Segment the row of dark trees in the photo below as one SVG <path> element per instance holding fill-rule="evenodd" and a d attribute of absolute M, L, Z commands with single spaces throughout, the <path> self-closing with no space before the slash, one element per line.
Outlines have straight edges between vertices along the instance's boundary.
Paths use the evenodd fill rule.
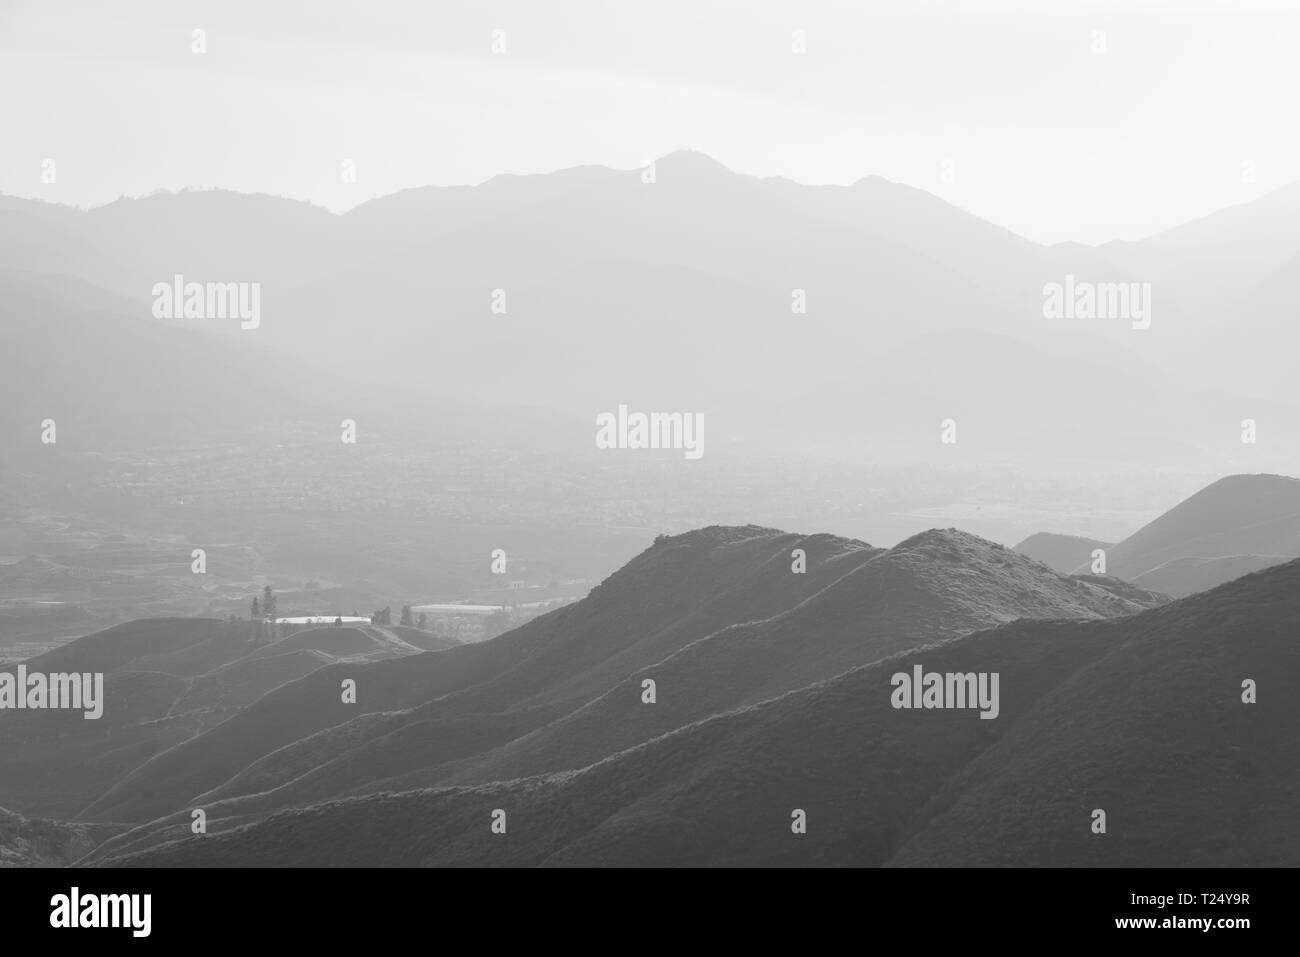
<path fill-rule="evenodd" d="M 251 618 L 255 620 L 262 618 L 273 620 L 277 617 L 277 597 L 268 584 L 263 590 L 261 597 L 254 596 L 251 603 Z M 417 624 L 411 605 L 407 604 L 401 608 L 399 625 L 410 627 L 426 628 L 428 621 L 427 613 L 420 613 Z M 384 609 L 373 611 L 370 617 L 372 624 L 391 625 L 391 607 L 387 605 Z M 333 622 L 337 626 L 342 626 L 341 615 Z M 359 617 L 355 609 L 351 616 Z"/>
<path fill-rule="evenodd" d="M 277 598 L 268 584 L 264 588 L 260 606 L 258 596 L 253 596 L 251 610 L 251 618 L 255 620 L 263 617 L 272 619 L 276 618 Z"/>
<path fill-rule="evenodd" d="M 412 606 L 408 604 L 401 607 L 399 625 L 407 627 L 416 627 L 423 629 L 427 626 L 428 618 L 426 613 L 420 613 L 418 621 L 414 618 Z M 371 618 L 372 624 L 391 625 L 391 606 L 372 612 Z"/>

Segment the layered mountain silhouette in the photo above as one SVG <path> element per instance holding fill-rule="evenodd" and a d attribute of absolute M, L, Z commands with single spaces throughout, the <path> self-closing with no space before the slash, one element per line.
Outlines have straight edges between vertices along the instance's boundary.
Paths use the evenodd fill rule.
<path fill-rule="evenodd" d="M 198 329 L 154 319 L 127 300 L 79 280 L 0 268 L 0 326 L 15 358 L 0 381 L 0 438 L 7 452 L 2 465 L 70 470 L 73 464 L 86 468 L 83 454 L 194 447 L 207 442 L 315 442 L 328 451 L 339 445 L 339 421 L 346 416 L 388 435 L 451 439 L 493 433 L 527 448 L 552 439 L 560 424 L 548 417 L 504 415 L 492 403 L 429 398 L 389 380 L 380 388 L 297 365 L 277 363 L 250 338 L 200 334 Z M 48 418 L 57 424 L 57 443 L 43 446 L 40 425 Z"/>
<path fill-rule="evenodd" d="M 342 736 L 345 741 L 366 727 L 385 728 L 386 714 L 428 704 L 431 714 L 410 716 L 427 723 L 421 746 L 433 756 L 460 757 L 466 747 L 474 754 L 483 744 L 503 744 L 580 706 L 628 674 L 749 615 L 767 616 L 799 603 L 878 551 L 850 541 L 818 556 L 809 549 L 809 571 L 803 575 L 790 574 L 790 552 L 803 537 L 756 529 L 720 530 L 704 530 L 676 549 L 662 542 L 601 584 L 584 600 L 540 618 L 492 641 L 397 662 L 329 669 L 279 689 L 224 724 L 178 748 L 162 754 L 87 809 L 88 817 L 115 820 L 142 820 L 175 810 L 179 803 L 218 787 L 259 759 L 304 739 L 309 758 L 287 754 L 289 768 L 302 759 L 306 771 L 319 764 L 314 734 L 355 720 Z M 437 733 L 439 719 L 454 726 L 462 713 L 496 715 L 513 706 L 516 713 L 463 737 Z M 342 704 L 338 689 L 344 677 L 357 681 L 357 705 Z"/>
<path fill-rule="evenodd" d="M 760 527 L 713 527 L 661 539 L 581 600 L 485 643 L 426 652 L 381 629 L 320 627 L 253 649 L 228 640 L 229 622 L 141 621 L 67 645 L 27 664 L 34 669 L 107 671 L 113 704 L 100 722 L 41 723 L 6 720 L 5 805 L 15 812 L 6 845 L 13 860 L 152 865 L 293 864 L 778 864 L 1255 865 L 1295 863 L 1298 839 L 1283 810 L 1297 788 L 1285 756 L 1300 710 L 1266 688 L 1289 685 L 1300 663 L 1290 632 L 1300 562 L 1285 562 L 1176 602 L 1113 577 L 1061 574 L 1034 558 L 955 530 L 932 530 L 885 549 L 829 535 L 800 536 Z M 1275 520 L 1285 514 L 1290 486 L 1277 476 L 1240 476 L 1216 483 L 1154 523 L 1128 554 L 1161 559 L 1168 543 L 1200 538 L 1235 542 L 1230 493 L 1269 491 Z M 903 711 L 890 706 L 891 677 L 916 665 L 933 672 L 998 672 L 1002 694 L 996 720 L 982 720 L 974 709 Z M 490 816 L 505 810 L 509 836 L 494 844 Z M 209 833 L 190 834 L 191 810 L 204 808 Z M 29 821 L 37 809 L 79 823 L 59 825 Z M 343 679 L 356 681 L 356 705 L 340 700 Z M 1245 680 L 1259 684 L 1259 703 L 1242 702 Z M 1106 835 L 1090 828 L 1097 808 L 1110 820 Z M 1040 539 L 1039 546 L 1068 550 L 1080 542 Z M 795 811 L 807 818 L 807 834 L 790 831 Z"/>
<path fill-rule="evenodd" d="M 1297 190 L 1287 189 L 1139 243 L 1039 246 L 914 188 L 869 176 L 848 187 L 810 186 L 737 174 L 699 153 L 679 152 L 656 160 L 652 183 L 642 171 L 581 167 L 545 175 L 497 177 L 476 187 L 426 187 L 372 200 L 340 216 L 297 201 L 216 191 L 158 194 L 84 211 L 6 197 L 0 205 L 0 269 L 74 278 L 103 291 L 92 312 L 150 318 L 153 285 L 181 275 L 194 282 L 260 282 L 263 322 L 253 333 L 228 320 L 163 320 L 167 328 L 213 333 L 343 383 L 389 384 L 463 400 L 488 396 L 504 405 L 544 404 L 585 421 L 613 395 L 636 405 L 707 410 L 732 437 L 768 434 L 787 409 L 779 440 L 795 446 L 843 434 L 847 410 L 880 410 L 879 398 L 910 389 L 922 423 L 863 422 L 857 431 L 863 443 L 889 451 L 934 433 L 934 414 L 969 420 L 968 454 L 1139 460 L 1232 455 L 1235 425 L 1246 413 L 1272 425 L 1268 445 L 1279 456 L 1296 444 L 1291 431 L 1276 425 L 1295 418 L 1294 396 L 1284 380 L 1252 376 L 1248 360 L 1288 333 L 1296 248 L 1288 217 Z M 1053 321 L 1043 317 L 1044 285 L 1069 276 L 1095 283 L 1152 283 L 1155 311 L 1150 329 L 1135 333 L 1124 319 Z M 771 383 L 786 380 L 792 369 L 816 370 L 801 391 L 827 383 L 839 399 L 792 408 L 773 401 Z M 205 344 L 219 378 L 255 367 L 246 356 Z M 242 376 L 264 408 L 277 410 L 276 377 Z M 195 363 L 156 361 L 149 343 L 122 349 L 159 371 Z M 1230 249 L 1202 238 L 1221 227 L 1253 239 Z M 194 423 L 237 420 L 243 397 L 233 402 Z M 637 342 L 638 363 L 618 361 L 630 341 Z M 222 383 L 199 380 L 190 391 L 220 392 Z M 1260 269 L 1238 269 L 1244 247 Z M 1216 328 L 1226 337 L 1212 349 L 1203 346 Z"/>
<path fill-rule="evenodd" d="M 1293 810 L 1299 783 L 1291 755 L 1300 724 L 1300 703 L 1288 690 L 1300 675 L 1300 652 L 1291 627 L 1300 609 L 1300 562 L 1290 562 L 1165 606 L 1118 618 L 1075 621 L 1019 621 L 895 654 L 804 688 L 692 723 L 575 771 L 462 787 L 408 790 L 355 797 L 293 810 L 223 833 L 174 840 L 106 861 L 149 866 L 290 865 L 610 865 L 1042 865 L 1065 866 L 1295 865 L 1300 859 L 1300 836 Z M 990 722 L 968 709 L 917 711 L 891 707 L 891 675 L 918 665 L 939 672 L 998 672 L 1001 680 L 1001 714 Z M 506 835 L 494 834 L 489 824 L 498 809 L 507 815 Z M 1243 681 L 1258 682 L 1258 703 L 1243 703 Z M 807 833 L 791 829 L 796 811 L 806 815 Z M 1091 827 L 1098 809 L 1106 813 L 1105 834 Z M 626 718 L 643 706 L 634 698 L 625 703 Z"/>
<path fill-rule="evenodd" d="M 1300 479 L 1276 475 L 1242 475 L 1226 477 L 1198 492 L 1115 546 L 1107 554 L 1108 572 L 1135 581 L 1173 561 L 1186 558 L 1227 559 L 1244 556 L 1274 557 L 1280 560 L 1300 555 Z"/>
<path fill-rule="evenodd" d="M 857 364 L 849 373 L 796 385 L 763 405 L 765 427 L 783 435 L 798 433 L 831 449 L 843 447 L 848 437 L 871 448 L 878 460 L 968 462 L 996 455 L 1008 460 L 1091 458 L 1108 461 L 1187 461 L 1224 446 L 1229 435 L 1220 423 L 1230 422 L 1237 404 L 1229 396 L 1194 393 L 1176 376 L 1164 374 L 1141 358 L 1085 335 L 1059 330 L 1047 336 L 1040 328 L 1016 336 L 957 328 L 925 333 Z M 941 443 L 941 424 L 950 419 L 957 427 L 955 443 Z"/>
<path fill-rule="evenodd" d="M 954 530 L 926 532 L 887 550 L 829 536 L 795 536 L 768 529 L 715 527 L 662 540 L 577 603 L 489 642 L 391 663 L 323 669 L 272 693 L 223 724 L 159 755 L 117 784 L 82 814 L 83 819 L 142 822 L 104 850 L 105 854 L 173 838 L 194 806 L 204 806 L 212 833 L 281 810 L 345 794 L 443 784 L 473 784 L 578 769 L 719 713 L 758 703 L 907 649 L 1023 617 L 1099 619 L 1154 607 L 1165 599 L 1110 579 L 1068 578 L 1000 546 Z M 339 704 L 338 685 L 345 675 L 358 682 L 356 707 Z M 793 550 L 805 551 L 807 571 L 792 572 Z M 646 679 L 655 682 L 655 704 L 641 704 Z"/>
<path fill-rule="evenodd" d="M 250 643 L 246 625 L 208 619 L 159 619 L 139 620 L 82 638 L 25 662 L 28 673 L 104 673 L 104 708 L 100 718 L 86 721 L 81 711 L 6 710 L 0 718 L 0 807 L 29 816 L 71 819 L 104 792 L 106 782 L 120 779 L 157 755 L 219 724 L 283 684 L 339 661 L 363 662 L 422 655 L 426 651 L 380 627 L 323 627 L 298 632 L 272 643 Z M 0 672 L 17 674 L 17 664 L 0 666 Z M 427 636 L 447 648 L 457 642 Z"/>
<path fill-rule="evenodd" d="M 267 529 L 256 558 L 364 596 L 393 578 L 410 591 L 456 591 L 467 578 L 427 569 L 418 537 L 466 541 L 559 503 L 564 517 L 525 517 L 530 547 L 571 530 L 645 544 L 655 529 L 730 522 L 660 538 L 582 598 L 488 641 L 466 645 L 403 626 L 319 626 L 267 643 L 252 625 L 209 618 L 146 618 L 96 632 L 25 661 L 29 671 L 105 673 L 105 713 L 0 712 L 0 864 L 215 865 L 1294 865 L 1300 862 L 1296 776 L 1300 479 L 1231 473 L 1117 543 L 1041 532 L 1010 549 L 957 529 L 931 529 L 883 549 L 854 538 L 779 532 L 772 502 L 799 487 L 792 464 L 854 466 L 811 494 L 817 515 L 859 513 L 907 530 L 995 485 L 992 501 L 1082 526 L 1077 504 L 1043 491 L 1123 480 L 1134 463 L 1180 477 L 1284 467 L 1300 450 L 1291 356 L 1300 246 L 1295 185 L 1136 243 L 1038 245 L 919 190 L 870 176 L 843 188 L 740 175 L 690 150 L 636 171 L 590 167 L 399 192 L 338 215 L 302 202 L 219 191 L 167 192 L 84 210 L 0 196 L 0 327 L 10 354 L 0 386 L 0 505 L 24 527 L 0 533 L 7 587 L 0 627 L 45 612 L 41 647 L 126 617 L 187 606 L 145 603 L 152 563 L 175 570 L 174 541 L 212 535 L 227 584 L 248 572 L 247 528 Z M 592 449 L 592 414 L 622 406 L 706 413 L 710 455 L 701 479 Z M 267 483 L 268 450 L 294 463 L 283 489 L 258 487 L 245 513 L 168 511 L 138 544 L 106 517 L 161 501 L 220 463 L 218 484 Z M 245 331 L 236 319 L 155 319 L 152 288 L 174 279 L 260 285 L 261 324 Z M 998 714 L 893 707 L 893 675 L 923 670 L 1000 676 Z M 1045 290 L 1069 282 L 1150 284 L 1152 320 L 1047 318 Z M 435 475 L 405 503 L 388 502 L 413 441 L 442 440 Z M 320 503 L 323 526 L 353 508 L 375 556 L 358 572 L 356 531 L 323 529 L 317 538 L 279 533 Z M 713 500 L 719 457 L 745 486 L 750 454 L 760 495 Z M 369 445 L 339 443 L 341 419 L 361 420 Z M 196 602 L 230 600 L 217 586 L 187 582 Z M 123 554 L 139 559 L 136 578 L 111 570 Z M 1259 421 L 1259 443 L 1240 441 L 1245 418 Z M 611 495 L 588 507 L 579 501 L 597 484 Z M 58 422 L 58 444 L 40 441 L 46 419 Z M 404 532 L 409 514 L 435 519 Z M 189 829 L 202 807 L 208 833 Z"/>
<path fill-rule="evenodd" d="M 1300 555 L 1300 480 L 1282 475 L 1230 475 L 1207 486 L 1115 545 L 1048 533 L 1034 535 L 1017 545 L 1015 549 L 1062 571 L 1085 575 L 1091 568 L 1093 548 L 1105 549 L 1107 573 L 1151 590 L 1178 597 L 1189 595 Z"/>
<path fill-rule="evenodd" d="M 1043 563 L 1063 574 L 1071 574 L 1085 564 L 1091 565 L 1094 550 L 1112 548 L 1113 544 L 1085 537 L 1052 533 L 1035 533 L 1014 546 L 1014 550 Z"/>

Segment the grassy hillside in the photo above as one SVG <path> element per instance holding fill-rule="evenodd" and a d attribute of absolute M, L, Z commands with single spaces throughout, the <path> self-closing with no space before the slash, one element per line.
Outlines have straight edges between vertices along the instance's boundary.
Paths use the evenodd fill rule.
<path fill-rule="evenodd" d="M 810 539 L 769 529 L 716 527 L 662 540 L 599 585 L 584 601 L 556 610 L 494 640 L 395 661 L 330 665 L 280 688 L 217 727 L 154 759 L 86 810 L 88 819 L 142 821 L 168 814 L 190 799 L 218 787 L 259 759 L 314 734 L 366 714 L 410 708 L 448 696 L 460 695 L 448 712 L 456 717 L 520 707 L 544 722 L 608 689 L 610 673 L 622 676 L 749 614 L 769 614 L 798 603 L 876 552 L 867 545 L 823 536 Z M 809 544 L 807 574 L 790 574 L 790 551 L 802 542 Z M 344 679 L 357 681 L 357 704 L 343 704 L 339 690 Z M 291 758 L 291 768 L 304 764 Z"/>
<path fill-rule="evenodd" d="M 202 725 L 199 714 L 173 711 L 175 703 L 190 688 L 187 677 L 153 670 L 132 670 L 137 662 L 172 651 L 180 653 L 212 645 L 237 648 L 241 641 L 223 622 L 207 619 L 148 619 L 119 626 L 76 640 L 25 662 L 29 672 L 105 672 L 103 716 L 96 720 L 85 720 L 81 711 L 6 711 L 0 719 L 0 803 L 20 813 L 65 819 L 76 815 L 110 783 L 156 754 L 194 735 Z M 16 662 L 0 669 L 15 674 Z"/>
<path fill-rule="evenodd" d="M 1101 588 L 1049 574 L 1002 547 L 953 530 L 926 533 L 909 540 L 856 570 L 798 607 L 772 619 L 724 629 L 635 674 L 573 714 L 466 767 L 437 775 L 440 783 L 484 782 L 585 766 L 608 755 L 712 715 L 779 695 L 906 649 L 935 642 L 1016 618 L 1104 617 L 1129 613 L 1159 602 L 1148 595 L 1144 603 L 1123 601 Z M 641 681 L 655 679 L 660 694 L 654 707 L 640 705 Z"/>
<path fill-rule="evenodd" d="M 138 670 L 153 670 L 182 675 L 198 673 L 235 655 L 239 640 L 233 628 L 215 619 L 157 618 L 140 620 L 113 627 L 79 639 L 25 662 L 30 671 L 53 672 L 68 671 L 113 672 L 136 664 Z M 14 665 L 9 665 L 5 670 L 13 671 Z"/>
<path fill-rule="evenodd" d="M 1167 561 L 1134 578 L 1134 585 L 1176 597 L 1182 597 L 1211 588 L 1244 575 L 1287 561 L 1289 557 L 1281 555 L 1241 555 L 1212 558 L 1188 557 Z"/>
<path fill-rule="evenodd" d="M 698 722 L 577 771 L 469 787 L 377 794 L 291 810 L 227 833 L 182 839 L 111 863 L 141 865 L 563 865 L 567 864 L 766 865 L 1052 864 L 1058 866 L 1300 864 L 1300 823 L 1294 813 L 1300 777 L 1291 746 L 1300 730 L 1300 700 L 1288 692 L 1300 676 L 1300 649 L 1292 627 L 1300 614 L 1300 562 L 1291 562 L 1142 614 L 1109 620 L 1014 623 L 892 657 L 776 698 Z M 916 663 L 937 671 L 997 671 L 1001 680 L 1001 715 L 990 722 L 971 710 L 898 711 L 890 706 L 890 675 Z M 1241 704 L 1240 681 L 1247 676 L 1259 679 L 1259 704 Z M 1090 811 L 1101 806 L 1109 815 L 1107 835 L 1090 833 Z M 494 809 L 507 811 L 507 834 L 489 830 Z M 791 833 L 793 810 L 807 812 L 807 834 Z"/>
<path fill-rule="evenodd" d="M 564 627 L 533 643 L 534 655 L 482 682 L 398 713 L 362 716 L 274 749 L 192 800 L 204 802 L 213 831 L 288 806 L 307 804 L 355 791 L 490 781 L 581 767 L 714 714 L 784 693 L 898 651 L 1021 617 L 1099 618 L 1132 613 L 1164 600 L 1121 583 L 1066 578 L 1001 546 L 952 530 L 924 533 L 885 552 L 824 536 L 803 540 L 811 565 L 806 576 L 790 572 L 789 537 L 761 529 L 709 529 L 659 542 L 557 623 Z M 753 574 L 720 596 L 701 591 L 702 606 L 666 632 L 678 646 L 659 658 L 663 635 L 638 639 L 612 656 L 622 671 L 599 659 L 586 672 L 577 669 L 593 633 L 586 622 L 638 621 L 636 610 L 655 595 L 654 609 L 675 608 L 669 596 L 689 576 L 698 590 L 702 556 L 716 579 L 719 559 L 751 566 Z M 242 721 L 203 736 L 152 763 L 147 781 L 153 794 L 178 778 L 196 788 L 187 770 L 206 761 L 215 771 L 217 746 L 243 747 L 249 733 L 236 739 L 226 733 Z M 745 622 L 743 614 L 762 613 L 811 589 L 814 566 L 833 581 L 775 614 Z M 576 662 L 540 694 L 538 680 L 551 660 Z M 239 718 L 254 717 L 275 698 L 285 708 L 301 682 L 265 700 Z M 651 678 L 658 687 L 654 705 L 642 704 L 643 682 Z M 278 732 L 269 725 L 255 737 L 259 747 Z M 145 787 L 143 781 L 125 782 L 132 793 Z"/>
<path fill-rule="evenodd" d="M 1221 558 L 1243 556 L 1280 556 L 1279 560 L 1300 555 L 1300 479 L 1277 475 L 1230 475 L 1201 490 L 1107 551 L 1107 573 L 1132 581 L 1170 561 L 1188 558 Z"/>
<path fill-rule="evenodd" d="M 79 816 L 115 784 L 146 762 L 214 726 L 278 687 L 359 651 L 369 660 L 418 655 L 420 648 L 400 640 L 349 629 L 326 628 L 303 631 L 274 644 L 252 643 L 249 624 L 206 619 L 159 618 L 135 621 L 81 638 L 24 662 L 29 672 L 104 672 L 103 717 L 86 721 L 81 711 L 13 710 L 0 715 L 0 803 L 23 814 L 67 819 Z M 15 674 L 17 662 L 0 669 Z"/>
<path fill-rule="evenodd" d="M 936 864 L 1043 866 L 1297 866 L 1300 860 L 1300 763 L 1295 760 L 1295 743 L 1300 732 L 1300 700 L 1292 692 L 1300 675 L 1300 646 L 1294 629 L 1300 607 L 1300 561 L 1251 575 L 1157 611 L 1106 627 L 1115 648 L 1076 671 L 1022 720 L 1009 725 L 1000 742 L 952 778 L 930 806 L 925 821 L 891 859 L 897 865 Z M 1097 807 L 1108 812 L 1108 834 L 1093 835 L 1089 814 Z M 1249 677 L 1258 683 L 1258 704 L 1243 704 L 1241 683 Z"/>
<path fill-rule="evenodd" d="M 112 834 L 120 830 L 120 826 L 100 824 L 69 824 L 43 819 L 34 819 L 0 808 L 0 867 L 56 867 L 71 864 Z"/>

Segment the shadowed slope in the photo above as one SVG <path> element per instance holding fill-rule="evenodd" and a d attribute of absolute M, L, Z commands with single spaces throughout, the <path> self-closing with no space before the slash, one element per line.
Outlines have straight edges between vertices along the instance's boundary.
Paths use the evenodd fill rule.
<path fill-rule="evenodd" d="M 1131 581 L 1171 561 L 1188 558 L 1229 558 L 1245 556 L 1277 556 L 1279 561 L 1300 555 L 1300 479 L 1277 475 L 1232 475 L 1216 481 L 1168 511 L 1107 551 L 1107 572 Z"/>
<path fill-rule="evenodd" d="M 663 540 L 597 587 L 583 602 L 554 611 L 492 641 L 391 661 L 328 666 L 272 692 L 223 724 L 156 758 L 85 811 L 89 819 L 143 821 L 177 809 L 183 802 L 220 785 L 259 758 L 300 739 L 368 713 L 406 708 L 459 692 L 469 697 L 450 712 L 458 715 L 515 707 L 536 710 L 539 722 L 553 718 L 608 687 L 602 668 L 625 669 L 644 666 L 681 646 L 735 621 L 741 612 L 767 614 L 796 603 L 873 552 L 868 546 L 843 541 L 834 551 L 837 560 L 810 561 L 809 575 L 789 575 L 789 552 L 802 538 L 753 526 L 742 528 L 711 528 Z M 339 688 L 344 678 L 357 681 L 357 704 L 343 704 Z M 606 665 L 616 655 L 624 655 L 626 664 Z"/>
<path fill-rule="evenodd" d="M 1014 546 L 1014 550 L 1044 564 L 1063 574 L 1069 574 L 1084 566 L 1091 566 L 1093 551 L 1097 549 L 1109 549 L 1115 546 L 1111 543 L 1084 537 L 1051 533 L 1035 533 Z"/>
<path fill-rule="evenodd" d="M 908 648 L 1020 617 L 1101 617 L 1130 614 L 1164 599 L 1108 579 L 1085 581 L 1063 577 L 1003 547 L 955 530 L 925 532 L 883 553 L 821 535 L 810 540 L 778 535 L 776 552 L 733 592 L 705 606 L 725 623 L 688 641 L 675 629 L 679 647 L 658 659 L 618 656 L 622 673 L 600 666 L 591 669 L 583 697 L 529 694 L 537 678 L 522 668 L 399 714 L 363 716 L 268 754 L 223 785 L 193 799 L 207 808 L 210 832 L 286 806 L 306 804 L 357 790 L 401 789 L 432 784 L 480 782 L 579 767 L 714 714 L 776 695 Z M 714 535 L 754 535 L 751 529 L 709 529 L 660 543 L 619 574 L 619 588 L 601 594 L 600 615 L 612 611 L 609 601 L 642 603 L 648 593 L 645 574 L 657 585 L 683 579 L 702 540 Z M 742 616 L 781 607 L 772 597 L 784 588 L 810 586 L 814 570 L 836 568 L 834 579 L 794 606 L 748 623 Z M 788 545 L 794 540 L 807 550 L 809 574 L 791 574 Z M 645 680 L 657 682 L 656 704 L 641 703 Z M 169 818 L 150 828 L 165 836 L 177 822 Z M 145 832 L 128 836 L 133 844 L 149 843 Z M 652 641 L 633 645 L 659 651 Z M 559 693 L 577 686 L 565 679 Z"/>
<path fill-rule="evenodd" d="M 1300 863 L 1296 800 L 1300 771 L 1292 757 L 1300 726 L 1300 701 L 1283 691 L 1300 677 L 1300 648 L 1291 632 L 1300 610 L 1300 561 L 1260 572 L 1203 594 L 1128 618 L 1089 622 L 1019 622 L 894 657 L 766 702 L 693 724 L 578 771 L 473 787 L 366 796 L 289 811 L 228 833 L 175 842 L 116 863 L 153 865 L 542 864 L 736 865 L 1053 863 L 1058 866 Z M 891 674 L 915 664 L 937 671 L 996 671 L 1001 679 L 1001 715 L 990 722 L 973 710 L 898 710 L 891 707 Z M 1262 675 L 1260 704 L 1240 703 L 1240 678 Z M 1112 826 L 1106 837 L 1090 834 L 1090 810 L 1106 806 Z M 494 808 L 508 813 L 507 834 L 489 831 Z M 807 812 L 807 834 L 793 834 L 790 825 L 795 808 Z"/>

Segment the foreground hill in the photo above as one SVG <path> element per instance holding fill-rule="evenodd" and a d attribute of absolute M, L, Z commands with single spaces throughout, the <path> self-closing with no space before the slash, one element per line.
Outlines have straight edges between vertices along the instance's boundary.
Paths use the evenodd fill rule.
<path fill-rule="evenodd" d="M 105 672 L 103 717 L 86 721 L 80 711 L 13 710 L 0 713 L 0 805 L 26 814 L 62 818 L 72 817 L 106 786 L 160 750 L 191 737 L 202 726 L 203 714 L 173 712 L 173 704 L 186 693 L 190 681 L 184 674 L 154 666 L 132 667 L 147 658 L 180 660 L 188 655 L 195 668 L 236 657 L 242 641 L 226 623 L 209 619 L 151 619 L 118 626 L 84 637 L 25 662 L 29 672 Z M 16 662 L 0 669 L 15 674 Z"/>
<path fill-rule="evenodd" d="M 16 710 L 0 713 L 0 804 L 26 814 L 67 818 L 75 816 L 111 785 L 149 759 L 216 724 L 281 685 L 350 656 L 372 660 L 421 654 L 421 649 L 405 641 L 366 630 L 326 627 L 304 631 L 271 643 L 251 642 L 249 625 L 209 619 L 156 618 L 130 622 L 76 640 L 24 662 L 29 673 L 104 673 L 103 715 L 87 721 L 80 711 Z M 0 667 L 0 672 L 16 673 L 17 662 Z"/>
<path fill-rule="evenodd" d="M 112 673 L 123 670 L 154 671 L 183 676 L 202 672 L 231 660 L 241 653 L 237 632 L 225 622 L 213 619 L 157 618 L 146 619 L 112 627 L 70 642 L 25 662 L 29 671 L 51 672 L 72 671 Z M 11 664 L 6 670 L 14 671 Z"/>
<path fill-rule="evenodd" d="M 370 703 L 361 715 L 313 730 L 347 708 L 334 706 L 338 675 L 323 671 L 274 693 L 225 724 L 155 759 L 86 812 L 88 817 L 135 821 L 154 809 L 167 816 L 124 836 L 106 851 L 165 840 L 191 806 L 204 805 L 212 832 L 276 810 L 358 791 L 486 781 L 578 768 L 713 715 L 778 695 L 899 651 L 1021 617 L 1098 618 L 1131 614 L 1164 599 L 1112 580 L 1067 578 L 996 544 L 954 530 L 925 532 L 886 551 L 825 536 L 802 538 L 759 528 L 713 528 L 661 540 L 580 603 L 491 642 L 446 653 L 437 675 L 397 690 L 387 668 L 358 675 L 357 683 L 391 707 L 419 691 L 426 701 L 386 715 Z M 791 573 L 790 552 L 795 544 L 805 549 L 809 563 L 806 574 Z M 642 703 L 647 679 L 656 684 L 655 704 Z M 408 682 L 421 662 L 417 658 L 402 662 Z M 612 626 L 616 622 L 635 639 L 629 645 Z M 466 678 L 454 689 L 446 683 L 462 670 Z M 466 665 L 478 656 L 498 666 Z M 746 570 L 728 589 L 717 584 Z"/>
<path fill-rule="evenodd" d="M 217 727 L 157 757 L 86 810 L 86 819 L 142 821 L 177 810 L 182 804 L 226 782 L 260 758 L 327 729 L 374 714 L 412 708 L 443 697 L 453 702 L 453 714 L 487 715 L 516 708 L 507 733 L 511 738 L 574 710 L 627 675 L 700 638 L 736 622 L 772 616 L 799 603 L 881 551 L 862 543 L 825 536 L 801 536 L 751 526 L 742 528 L 711 528 L 658 543 L 598 586 L 582 601 L 557 610 L 490 641 L 395 661 L 333 665 L 283 686 Z M 790 552 L 804 546 L 809 562 L 805 575 L 790 574 Z M 456 750 L 458 739 L 429 734 L 425 748 Z M 339 690 L 344 679 L 357 681 L 357 703 L 344 704 Z M 470 735 L 475 749 L 501 742 L 490 735 L 483 742 Z M 303 771 L 320 764 L 313 748 Z"/>
<path fill-rule="evenodd" d="M 225 833 L 183 838 L 108 863 L 151 866 L 292 865 L 860 865 L 1247 866 L 1300 864 L 1300 766 L 1293 760 L 1300 733 L 1300 701 L 1290 690 L 1300 678 L 1300 647 L 1293 630 L 1300 613 L 1300 561 L 1239 578 L 1215 590 L 1128 617 L 1095 621 L 1017 622 L 897 655 L 784 695 L 688 725 L 577 771 L 476 786 L 374 794 L 288 811 Z M 984 721 L 974 709 L 904 710 L 891 707 L 892 675 L 916 666 L 940 672 L 998 672 L 1000 714 Z M 1241 703 L 1241 682 L 1258 680 L 1258 704 Z M 1107 812 L 1107 833 L 1092 833 L 1092 811 Z M 792 833 L 794 812 L 806 813 L 807 834 Z M 490 830 L 498 809 L 508 817 L 505 835 Z"/>
<path fill-rule="evenodd" d="M 1190 557 L 1171 560 L 1137 576 L 1133 582 L 1137 586 L 1177 597 L 1184 597 L 1287 560 L 1286 556 L 1266 555 L 1241 555 L 1212 558 Z"/>
<path fill-rule="evenodd" d="M 0 808 L 0 867 L 44 867 L 65 866 L 74 862 L 121 828 L 115 825 L 93 824 L 69 824 L 48 820 L 27 818 L 22 815 Z"/>
<path fill-rule="evenodd" d="M 1121 598 L 1101 581 L 1094 583 L 1047 574 L 1003 547 L 955 530 L 933 531 L 906 540 L 784 615 L 722 630 L 633 675 L 581 709 L 541 730 L 473 761 L 414 776 L 419 783 L 469 783 L 508 779 L 549 771 L 579 768 L 619 751 L 710 716 L 785 693 L 905 649 L 931 643 L 1018 618 L 1089 618 L 1128 614 L 1160 602 L 1155 596 L 1138 592 Z M 659 695 L 654 707 L 627 708 L 628 703 L 639 703 L 641 686 L 648 677 L 656 682 Z"/>

